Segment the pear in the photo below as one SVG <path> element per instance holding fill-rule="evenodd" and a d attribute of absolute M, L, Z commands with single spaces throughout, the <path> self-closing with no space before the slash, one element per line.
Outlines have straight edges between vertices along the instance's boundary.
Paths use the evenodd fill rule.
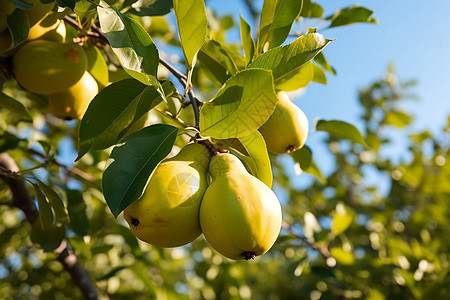
<path fill-rule="evenodd" d="M 88 107 L 90 102 L 98 93 L 98 86 L 96 81 L 90 74 L 89 72 L 85 71 L 83 77 L 74 85 L 62 92 L 55 94 L 48 95 L 49 105 L 49 111 L 55 116 L 64 120 L 81 119 Z"/>
<path fill-rule="evenodd" d="M 308 134 L 309 126 L 307 117 L 299 107 L 292 103 L 286 92 L 282 91 L 277 93 L 278 102 L 273 113 L 267 121 L 258 129 L 265 139 L 268 150 L 273 153 L 280 154 L 290 153 L 302 148 L 305 143 Z"/>
<path fill-rule="evenodd" d="M 209 150 L 201 144 L 188 144 L 177 155 L 160 163 L 153 172 L 149 180 L 145 191 L 142 197 L 133 203 L 124 210 L 124 216 L 133 234 L 143 241 L 161 247 L 175 247 L 184 245 L 193 241 L 201 234 L 199 219 L 199 210 L 201 201 L 207 186 L 207 173 L 210 157 Z"/>
<path fill-rule="evenodd" d="M 76 44 L 72 43 L 60 43 L 42 40 L 34 40 L 23 46 L 13 57 L 13 70 L 17 80 L 23 87 L 34 93 L 47 95 L 61 92 L 67 89 L 79 81 L 86 71 L 87 65 L 87 58 L 83 48 Z"/>
<path fill-rule="evenodd" d="M 200 224 L 205 238 L 216 251 L 231 259 L 238 260 L 254 258 L 267 252 L 272 246 L 277 238 L 281 228 L 282 216 L 280 204 L 276 196 L 270 188 L 258 179 L 247 172 L 244 166 L 238 158 L 232 154 L 222 153 L 211 158 L 209 170 L 212 177 L 212 181 L 206 191 L 200 209 Z"/>

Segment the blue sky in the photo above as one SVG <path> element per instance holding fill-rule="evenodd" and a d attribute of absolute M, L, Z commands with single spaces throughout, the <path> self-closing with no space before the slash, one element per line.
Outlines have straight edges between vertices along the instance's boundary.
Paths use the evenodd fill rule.
<path fill-rule="evenodd" d="M 296 104 L 303 109 L 309 120 L 311 129 L 316 119 L 334 119 L 346 121 L 362 128 L 360 121 L 361 110 L 357 97 L 359 89 L 382 77 L 386 73 L 388 64 L 393 64 L 400 80 L 418 80 L 418 85 L 411 91 L 420 98 L 420 102 L 408 102 L 404 108 L 415 116 L 415 123 L 404 131 L 405 135 L 420 129 L 428 129 L 437 134 L 446 123 L 450 112 L 450 94 L 448 90 L 450 83 L 450 42 L 448 29 L 450 28 L 450 1 L 440 0 L 421 1 L 411 0 L 321 1 L 317 0 L 324 8 L 326 16 L 330 15 L 337 9 L 357 4 L 368 8 L 374 11 L 373 16 L 378 19 L 378 24 L 358 24 L 325 30 L 320 30 L 327 24 L 321 24 L 318 31 L 327 38 L 336 40 L 327 47 L 324 52 L 328 60 L 337 70 L 338 76 L 328 75 L 328 86 L 311 83 L 304 94 L 293 99 Z M 322 141 L 326 137 L 326 133 L 316 132 L 309 136 L 307 144 L 312 148 L 316 162 L 325 173 L 331 172 L 333 163 Z M 229 0 L 225 1 L 212 0 L 206 2 L 222 14 L 236 15 L 238 10 L 249 23 L 252 19 L 245 7 L 241 4 L 242 0 Z M 405 151 L 405 140 L 399 140 L 386 152 L 395 161 L 404 161 L 409 159 Z M 369 170 L 366 177 L 369 183 L 376 184 L 382 190 L 387 191 L 388 186 L 382 182 L 377 182 L 380 178 L 374 174 L 374 170 Z M 256 1 L 261 8 L 263 1 Z M 230 35 L 230 39 L 236 38 Z"/>

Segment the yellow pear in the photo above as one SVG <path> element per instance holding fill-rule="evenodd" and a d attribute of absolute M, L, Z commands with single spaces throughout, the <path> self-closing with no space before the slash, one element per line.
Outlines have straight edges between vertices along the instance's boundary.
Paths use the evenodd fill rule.
<path fill-rule="evenodd" d="M 51 41 L 60 42 L 64 42 L 66 34 L 66 30 L 63 20 L 58 19 L 58 15 L 56 12 L 50 11 L 40 20 L 36 24 L 30 28 L 28 35 L 28 40 L 42 39 Z"/>
<path fill-rule="evenodd" d="M 286 92 L 280 91 L 277 95 L 278 101 L 277 105 L 273 113 L 267 121 L 259 129 L 266 142 L 267 148 L 270 152 L 279 154 L 290 153 L 302 148 L 305 143 L 308 134 L 309 126 L 307 117 L 299 107 L 292 103 Z"/>
<path fill-rule="evenodd" d="M 13 13 L 15 9 L 15 6 L 7 0 L 0 0 L 0 33 L 1 33 L 6 30 L 7 26 L 7 16 Z"/>
<path fill-rule="evenodd" d="M 48 96 L 49 104 L 49 111 L 55 116 L 64 120 L 81 119 L 88 107 L 90 102 L 98 93 L 98 85 L 94 78 L 86 71 L 80 80 L 74 85 L 62 92 Z"/>
<path fill-rule="evenodd" d="M 214 249 L 228 258 L 236 260 L 249 259 L 266 253 L 272 246 L 276 240 L 281 228 L 282 216 L 280 204 L 276 196 L 270 188 L 258 179 L 247 172 L 244 166 L 238 158 L 231 154 L 224 153 L 216 155 L 211 159 L 209 169 L 212 180 L 204 195 L 200 209 L 200 223 L 204 236 Z"/>
<path fill-rule="evenodd" d="M 175 247 L 184 245 L 193 241 L 201 234 L 199 222 L 199 209 L 202 198 L 207 186 L 207 171 L 210 158 L 209 150 L 201 144 L 188 144 L 177 155 L 160 163 L 153 172 L 149 180 L 145 191 L 142 197 L 133 203 L 124 210 L 124 216 L 134 235 L 143 241 L 161 247 Z"/>
<path fill-rule="evenodd" d="M 78 45 L 71 43 L 62 43 L 40 40 L 34 40 L 25 45 L 14 55 L 13 62 L 13 70 L 17 80 L 23 87 L 35 93 L 48 95 L 61 92 L 69 88 L 80 80 L 87 68 L 87 59 L 83 49 Z"/>

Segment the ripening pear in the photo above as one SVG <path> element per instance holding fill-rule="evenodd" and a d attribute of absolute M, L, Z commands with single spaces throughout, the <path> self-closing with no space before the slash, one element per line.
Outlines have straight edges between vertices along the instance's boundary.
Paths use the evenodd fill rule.
<path fill-rule="evenodd" d="M 90 73 L 86 71 L 80 80 L 74 85 L 62 92 L 55 94 L 48 95 L 49 105 L 49 111 L 55 116 L 64 120 L 81 119 L 88 107 L 90 102 L 98 93 L 98 87 L 97 83 Z"/>
<path fill-rule="evenodd" d="M 238 158 L 231 154 L 223 153 L 215 156 L 211 159 L 209 169 L 212 180 L 204 195 L 200 209 L 200 223 L 204 236 L 214 249 L 228 258 L 236 260 L 249 259 L 264 254 L 272 247 L 280 232 L 282 219 L 281 206 L 276 196 L 270 188 L 258 179 L 247 172 L 244 166 Z"/>
<path fill-rule="evenodd" d="M 153 172 L 149 180 L 145 191 L 142 197 L 133 203 L 124 210 L 124 216 L 133 234 L 143 241 L 161 247 L 175 247 L 184 245 L 193 241 L 201 234 L 199 222 L 199 210 L 202 197 L 207 187 L 207 171 L 210 158 L 209 150 L 201 144 L 188 144 L 177 155 L 160 163 Z"/>
<path fill-rule="evenodd" d="M 292 103 L 286 92 L 282 91 L 277 93 L 278 102 L 273 113 L 267 121 L 259 129 L 266 142 L 267 148 L 270 152 L 280 154 L 290 153 L 302 148 L 305 143 L 308 134 L 309 126 L 307 117 L 299 107 Z"/>
<path fill-rule="evenodd" d="M 85 54 L 83 48 L 73 43 L 60 43 L 42 40 L 34 40 L 23 46 L 13 57 L 13 70 L 17 80 L 23 87 L 34 93 L 47 95 L 62 92 L 72 86 L 79 81 L 85 72 L 87 67 L 87 59 Z"/>

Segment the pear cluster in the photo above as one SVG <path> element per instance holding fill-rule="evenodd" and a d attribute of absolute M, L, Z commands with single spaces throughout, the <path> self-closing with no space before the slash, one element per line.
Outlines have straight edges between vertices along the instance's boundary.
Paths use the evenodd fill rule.
<path fill-rule="evenodd" d="M 209 150 L 201 144 L 188 144 L 177 155 L 160 163 L 150 176 L 143 196 L 124 210 L 124 216 L 135 236 L 148 243 L 162 247 L 173 247 L 185 245 L 193 241 L 202 234 L 214 249 L 223 255 L 233 260 L 250 259 L 265 253 L 273 246 L 280 232 L 282 221 L 281 206 L 275 194 L 266 184 L 247 172 L 246 168 L 237 157 L 229 153 L 217 153 L 211 158 Z M 274 112 L 264 125 L 258 128 L 266 142 L 267 149 L 274 153 L 290 153 L 304 146 L 308 133 L 308 121 L 302 110 L 292 103 L 285 92 L 281 91 L 277 94 L 278 102 Z"/>
<path fill-rule="evenodd" d="M 34 93 L 47 96 L 49 103 L 49 111 L 57 117 L 65 120 L 80 119 L 84 114 L 90 102 L 98 92 L 98 83 L 87 70 L 88 60 L 84 48 L 72 42 L 65 42 L 66 36 L 66 28 L 64 22 L 58 18 L 54 3 L 46 4 L 36 0 L 27 1 L 33 4 L 32 8 L 24 11 L 30 22 L 30 27 L 26 41 L 16 47 L 11 48 L 11 35 L 6 23 L 8 18 L 17 8 L 7 0 L 0 0 L 0 57 L 12 57 L 12 69 L 17 82 L 24 88 Z"/>
<path fill-rule="evenodd" d="M 224 256 L 235 260 L 250 259 L 263 254 L 271 248 L 280 233 L 282 219 L 280 202 L 270 188 L 246 171 L 245 167 L 237 157 L 228 153 L 220 153 L 211 158 L 209 150 L 201 144 L 188 144 L 177 155 L 160 163 L 150 176 L 146 189 L 142 197 L 133 203 L 124 210 L 124 216 L 135 236 L 150 244 L 163 247 L 174 247 L 188 244 L 203 234 L 212 247 Z"/>

